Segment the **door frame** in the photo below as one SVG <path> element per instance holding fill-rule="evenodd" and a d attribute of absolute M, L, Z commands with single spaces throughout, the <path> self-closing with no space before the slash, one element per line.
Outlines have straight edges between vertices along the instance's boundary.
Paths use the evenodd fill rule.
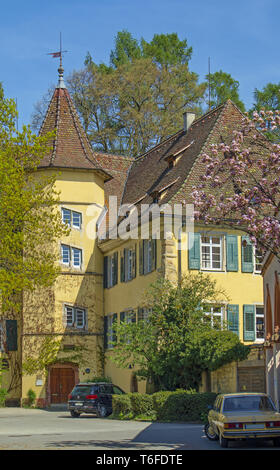
<path fill-rule="evenodd" d="M 49 366 L 48 373 L 47 387 L 46 394 L 46 401 L 48 406 L 51 405 L 51 373 L 53 369 L 63 368 L 72 369 L 74 372 L 74 378 L 75 384 L 79 383 L 79 372 L 78 365 L 72 363 L 68 363 L 62 362 L 60 363 L 56 363 Z"/>

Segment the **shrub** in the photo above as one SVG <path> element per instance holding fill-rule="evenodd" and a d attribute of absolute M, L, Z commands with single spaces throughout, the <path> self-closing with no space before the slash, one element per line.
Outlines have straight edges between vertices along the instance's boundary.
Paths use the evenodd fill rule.
<path fill-rule="evenodd" d="M 114 417 L 121 418 L 131 418 L 133 415 L 132 410 L 132 406 L 130 396 L 130 394 L 126 394 L 122 395 L 113 395 L 112 398 L 112 402 L 113 412 L 112 416 Z"/>
<path fill-rule="evenodd" d="M 155 414 L 153 406 L 153 400 L 152 395 L 137 393 L 131 393 L 130 395 L 130 399 L 132 408 L 133 416 L 136 417 L 144 416 L 149 417 L 154 417 Z"/>
<path fill-rule="evenodd" d="M 28 399 L 28 404 L 29 406 L 33 406 L 35 403 L 36 397 L 36 393 L 31 389 L 29 389 L 27 393 Z"/>
<path fill-rule="evenodd" d="M 5 388 L 1 388 L 3 389 L 0 389 L 0 407 L 4 407 L 5 405 L 6 398 L 8 393 L 6 389 Z"/>
<path fill-rule="evenodd" d="M 213 404 L 216 396 L 216 393 L 198 393 L 191 391 L 178 390 L 178 391 L 169 393 L 165 398 L 162 398 L 159 407 L 159 400 L 157 400 L 158 409 L 157 410 L 157 419 L 165 421 L 201 421 L 203 415 L 208 412 L 208 406 Z"/>
<path fill-rule="evenodd" d="M 216 393 L 198 393 L 193 390 L 178 390 L 174 392 L 168 391 L 157 392 L 151 395 L 136 393 L 131 393 L 124 395 L 115 395 L 113 398 L 113 416 L 116 418 L 126 418 L 128 419 L 146 417 L 154 420 L 165 421 L 204 421 L 208 413 L 208 407 L 212 406 L 216 397 Z"/>

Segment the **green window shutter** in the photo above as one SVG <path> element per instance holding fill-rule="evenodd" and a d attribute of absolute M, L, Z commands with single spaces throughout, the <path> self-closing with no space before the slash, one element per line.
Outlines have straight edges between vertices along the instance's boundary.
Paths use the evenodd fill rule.
<path fill-rule="evenodd" d="M 125 319 L 125 312 L 120 312 L 120 322 L 123 322 Z"/>
<path fill-rule="evenodd" d="M 156 269 L 156 263 L 157 259 L 156 261 L 157 255 L 157 239 L 153 239 L 151 240 L 152 246 L 152 271 Z"/>
<path fill-rule="evenodd" d="M 242 255 L 242 272 L 252 273 L 254 269 L 253 256 L 253 246 L 250 240 L 249 236 L 242 236 L 241 239 L 241 243 L 242 243 L 241 247 Z"/>
<path fill-rule="evenodd" d="M 198 270 L 200 269 L 200 233 L 197 233 L 189 232 L 188 236 L 189 244 L 188 255 L 188 259 L 189 269 L 193 269 Z"/>
<path fill-rule="evenodd" d="M 243 308 L 243 337 L 244 341 L 254 341 L 255 339 L 255 306 L 253 305 L 244 305 Z"/>
<path fill-rule="evenodd" d="M 106 255 L 104 258 L 104 263 L 103 280 L 104 288 L 107 288 L 108 286 L 108 258 Z"/>
<path fill-rule="evenodd" d="M 136 276 L 136 258 L 137 246 L 136 244 L 132 253 L 132 278 L 135 278 Z"/>
<path fill-rule="evenodd" d="M 139 274 L 142 275 L 144 274 L 143 254 L 144 240 L 141 240 L 139 244 Z"/>
<path fill-rule="evenodd" d="M 118 282 L 118 252 L 115 252 L 113 256 L 114 256 L 114 270 L 113 274 L 114 278 L 113 281 L 113 285 L 116 285 Z"/>
<path fill-rule="evenodd" d="M 108 318 L 106 315 L 104 318 L 104 349 L 106 350 L 108 347 Z"/>
<path fill-rule="evenodd" d="M 121 260 L 119 261 L 121 261 L 120 265 L 121 264 L 120 269 L 121 273 L 120 271 L 120 281 L 123 282 L 125 281 L 125 274 L 124 257 L 124 252 L 121 252 Z"/>
<path fill-rule="evenodd" d="M 113 314 L 113 329 L 112 340 L 114 343 L 117 339 L 116 332 L 114 331 L 115 323 L 116 321 L 117 323 L 117 314 Z"/>
<path fill-rule="evenodd" d="M 6 332 L 7 350 L 10 351 L 17 351 L 18 347 L 17 346 L 17 320 L 6 320 Z"/>
<path fill-rule="evenodd" d="M 229 330 L 239 335 L 239 305 L 228 305 L 227 308 L 227 324 L 228 330 Z"/>
<path fill-rule="evenodd" d="M 227 271 L 231 271 L 234 272 L 238 271 L 238 247 L 237 236 L 233 235 L 227 235 L 226 238 L 226 254 L 227 258 L 226 261 L 226 265 Z"/>

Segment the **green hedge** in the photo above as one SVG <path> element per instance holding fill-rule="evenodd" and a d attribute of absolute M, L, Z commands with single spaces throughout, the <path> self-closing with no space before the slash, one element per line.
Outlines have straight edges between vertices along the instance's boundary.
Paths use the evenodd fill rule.
<path fill-rule="evenodd" d="M 203 421 L 209 410 L 208 407 L 213 405 L 215 399 L 218 394 L 212 393 L 198 393 L 192 390 L 188 391 L 182 390 L 178 390 L 174 392 L 163 391 L 152 394 L 152 395 L 136 393 L 130 393 L 123 395 L 113 395 L 113 417 L 122 419 L 149 418 L 153 420 L 166 421 Z"/>

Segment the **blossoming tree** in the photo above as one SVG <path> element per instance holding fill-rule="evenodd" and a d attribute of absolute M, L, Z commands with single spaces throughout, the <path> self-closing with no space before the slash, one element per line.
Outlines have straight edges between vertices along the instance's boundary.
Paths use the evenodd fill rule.
<path fill-rule="evenodd" d="M 218 225 L 244 231 L 249 235 L 251 242 L 263 251 L 269 250 L 280 260 L 280 143 L 267 137 L 280 128 L 280 111 L 262 111 L 253 113 L 253 119 L 244 116 L 238 129 L 234 131 L 231 137 L 211 146 L 211 151 L 203 154 L 203 162 L 205 166 L 205 173 L 199 185 L 194 188 L 192 193 L 195 209 L 195 219 L 201 221 L 207 225 Z"/>

